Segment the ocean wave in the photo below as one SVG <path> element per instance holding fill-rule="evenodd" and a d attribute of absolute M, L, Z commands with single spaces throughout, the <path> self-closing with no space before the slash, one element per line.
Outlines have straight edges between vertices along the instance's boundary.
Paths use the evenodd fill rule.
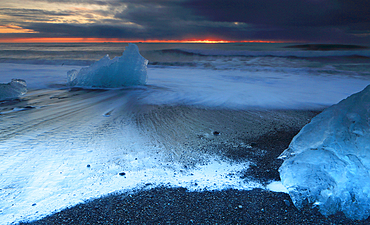
<path fill-rule="evenodd" d="M 349 50 L 337 51 L 333 50 L 327 51 L 309 51 L 305 50 L 293 51 L 256 51 L 234 50 L 230 50 L 208 49 L 188 49 L 184 50 L 180 50 L 187 54 L 191 54 L 203 56 L 235 56 L 258 57 L 295 57 L 300 58 L 323 57 L 361 57 L 370 58 L 370 50 Z"/>
<path fill-rule="evenodd" d="M 207 69 L 240 69 L 263 66 L 270 67 L 320 67 L 335 63 L 360 63 L 370 65 L 370 49 L 362 49 L 326 50 L 325 51 L 315 50 L 305 50 L 297 48 L 287 48 L 286 44 L 282 45 L 230 44 L 221 45 L 171 44 L 140 44 L 139 48 L 142 55 L 149 60 L 149 65 L 159 67 L 195 67 Z M 87 66 L 100 59 L 107 54 L 112 58 L 116 56 L 120 56 L 124 50 L 125 44 L 20 44 L 16 45 L 1 45 L 0 56 L 0 63 L 18 63 L 33 64 L 56 65 L 72 65 Z"/>

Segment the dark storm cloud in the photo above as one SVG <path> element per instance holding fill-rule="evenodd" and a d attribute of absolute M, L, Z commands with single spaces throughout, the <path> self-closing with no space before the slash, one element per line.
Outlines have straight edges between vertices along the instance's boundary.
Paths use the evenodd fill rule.
<path fill-rule="evenodd" d="M 71 23 L 57 24 L 41 23 L 43 17 L 51 20 L 54 16 L 71 15 L 78 13 L 73 11 L 21 10 L 6 11 L 6 13 L 15 17 L 23 17 L 29 20 L 32 16 L 39 15 L 34 22 L 20 23 L 22 27 L 40 32 L 40 35 L 79 37 L 101 37 L 135 39 L 195 39 L 214 38 L 234 40 L 249 40 L 253 39 L 266 40 L 280 40 L 318 42 L 357 42 L 370 43 L 370 1 L 365 0 L 350 1 L 346 0 L 227 0 L 107 0 L 39 0 L 45 2 L 78 5 L 95 5 L 101 7 L 100 13 L 97 9 L 85 18 L 91 19 L 92 24 Z M 111 18 L 105 18 L 94 19 L 94 13 L 106 16 L 110 14 Z"/>
<path fill-rule="evenodd" d="M 40 34 L 45 35 L 48 37 L 81 37 L 86 38 L 90 37 L 103 38 L 113 38 L 122 37 L 135 38 L 135 34 L 127 28 L 107 25 L 85 25 L 59 24 L 39 23 L 35 23 L 25 27 L 29 27 L 32 29 L 40 32 L 39 37 Z"/>
<path fill-rule="evenodd" d="M 212 20 L 221 21 L 235 21 L 251 23 L 257 25 L 287 25 L 306 26 L 318 24 L 328 25 L 333 23 L 332 13 L 340 7 L 336 4 L 330 3 L 329 0 L 320 1 L 300 0 L 279 0 L 281 1 L 271 0 L 258 1 L 252 0 L 232 0 L 228 1 L 218 0 L 209 0 L 197 1 L 191 0 L 185 4 L 186 6 L 193 9 L 196 13 L 204 16 Z"/>
<path fill-rule="evenodd" d="M 357 1 L 337 0 L 283 0 L 279 1 L 273 0 L 258 1 L 254 0 L 201 0 L 167 1 L 151 1 L 140 0 L 136 1 L 120 1 L 127 3 L 128 8 L 115 16 L 141 25 L 150 33 L 164 37 L 168 35 L 182 37 L 187 34 L 194 35 L 224 38 L 234 40 L 252 39 L 275 40 L 339 42 L 366 41 L 366 38 L 356 38 L 355 34 L 364 34 L 369 33 L 370 25 L 370 1 L 362 0 Z M 240 26 L 233 25 L 236 21 Z"/>
<path fill-rule="evenodd" d="M 170 39 L 174 40 L 178 39 L 211 38 L 228 38 L 228 36 L 219 31 L 221 27 L 223 32 L 232 33 L 236 33 L 243 30 L 243 24 L 237 27 L 232 23 L 204 20 L 203 16 L 199 16 L 195 14 L 189 9 L 183 7 L 183 1 L 167 1 L 161 0 L 153 1 L 137 0 L 135 1 L 107 1 L 107 5 L 115 4 L 116 7 L 119 2 L 122 9 L 111 16 L 116 20 L 101 20 L 97 21 L 93 24 L 61 24 L 39 23 L 23 23 L 23 28 L 31 29 L 48 36 L 57 37 L 90 37 L 113 38 L 140 39 L 150 40 L 157 39 Z M 51 0 L 61 2 L 77 2 L 73 0 Z M 105 14 L 109 14 L 106 10 Z"/>
<path fill-rule="evenodd" d="M 331 39 L 338 41 L 343 38 L 344 42 L 356 37 L 350 35 L 355 33 L 362 34 L 368 33 L 370 28 L 370 1 L 366 0 L 349 1 L 345 0 L 279 0 L 281 1 L 271 0 L 258 1 L 252 0 L 232 0 L 228 1 L 218 0 L 204 0 L 200 1 L 194 0 L 189 0 L 183 4 L 188 8 L 192 9 L 195 14 L 200 15 L 212 21 L 244 22 L 259 30 L 250 35 L 256 38 L 261 37 L 280 38 L 294 40 L 313 40 L 317 41 L 321 39 L 327 41 Z"/>
<path fill-rule="evenodd" d="M 153 36 L 153 38 L 162 38 L 167 36 L 173 38 L 177 36 L 181 36 L 184 34 L 190 34 L 198 30 L 195 25 L 199 25 L 201 22 L 201 20 L 197 19 L 196 16 L 190 14 L 190 13 L 186 8 L 182 8 L 175 4 L 161 4 L 156 1 L 151 2 L 147 3 L 146 1 L 139 1 L 134 3 L 127 3 L 127 8 L 121 12 L 115 15 L 115 19 L 116 18 L 126 21 L 130 21 L 141 26 L 142 27 L 141 31 L 144 31 L 149 34 Z"/>
<path fill-rule="evenodd" d="M 221 21 L 212 21 L 201 15 L 197 15 L 192 8 L 187 8 L 184 0 L 174 1 L 168 1 L 162 0 L 152 1 L 141 0 L 137 1 L 124 1 L 128 7 L 121 12 L 116 14 L 115 18 L 121 19 L 125 21 L 130 21 L 143 27 L 141 31 L 149 34 L 142 38 L 155 39 L 184 39 L 225 38 L 230 39 L 230 37 L 237 33 L 243 32 L 246 27 L 244 23 L 237 26 L 233 23 Z"/>
<path fill-rule="evenodd" d="M 26 24 L 22 27 L 36 31 L 40 33 L 33 36 L 62 37 L 85 37 L 108 38 L 140 39 L 147 40 L 162 40 L 160 39 L 169 40 L 201 38 L 213 37 L 217 33 L 219 28 L 213 24 L 212 25 L 200 24 L 193 25 L 190 23 L 186 24 L 179 22 L 170 24 L 166 24 L 162 27 L 149 25 L 147 27 L 139 28 L 134 26 L 112 25 L 104 25 L 94 24 L 90 25 L 78 24 L 62 24 L 40 23 L 34 23 Z M 237 31 L 230 28 L 230 32 Z M 226 36 L 220 36 L 220 38 L 226 38 Z"/>

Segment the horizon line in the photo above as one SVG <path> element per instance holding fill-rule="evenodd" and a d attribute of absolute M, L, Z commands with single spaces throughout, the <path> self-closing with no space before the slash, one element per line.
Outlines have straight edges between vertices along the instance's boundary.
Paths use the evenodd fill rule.
<path fill-rule="evenodd" d="M 288 41 L 281 41 L 259 40 L 233 40 L 211 39 L 213 38 L 207 39 L 196 39 L 174 40 L 130 40 L 115 38 L 0 38 L 0 43 L 206 43 L 210 44 L 233 43 L 288 43 Z"/>

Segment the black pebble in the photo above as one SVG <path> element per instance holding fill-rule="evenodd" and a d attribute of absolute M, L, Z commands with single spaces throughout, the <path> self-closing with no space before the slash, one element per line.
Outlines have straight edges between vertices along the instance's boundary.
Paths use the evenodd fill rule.
<path fill-rule="evenodd" d="M 32 205 L 32 206 L 36 206 L 36 203 L 35 203 L 33 204 Z"/>
<path fill-rule="evenodd" d="M 91 167 L 89 163 L 87 166 L 89 169 Z"/>
<path fill-rule="evenodd" d="M 221 134 L 219 133 L 221 132 L 215 131 L 214 130 L 213 135 L 217 136 Z"/>
<path fill-rule="evenodd" d="M 127 173 L 123 172 L 120 172 L 119 175 L 121 176 L 123 176 Z"/>
<path fill-rule="evenodd" d="M 257 143 L 253 142 L 249 145 L 252 147 L 256 147 L 257 145 Z"/>

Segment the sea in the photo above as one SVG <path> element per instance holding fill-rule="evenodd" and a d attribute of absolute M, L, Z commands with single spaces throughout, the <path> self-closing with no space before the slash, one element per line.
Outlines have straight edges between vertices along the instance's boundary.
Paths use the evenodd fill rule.
<path fill-rule="evenodd" d="M 5 84 L 15 78 L 26 80 L 28 92 L 18 99 L 0 100 L 0 224 L 7 224 L 38 219 L 82 202 L 110 194 L 161 186 L 184 187 L 191 191 L 234 189 L 245 190 L 268 187 L 258 181 L 237 176 L 251 165 L 248 160 L 225 160 L 214 155 L 188 154 L 192 163 L 186 164 L 178 153 L 182 151 L 191 151 L 195 141 L 189 141 L 190 147 L 183 148 L 180 143 L 173 139 L 181 134 L 185 140 L 194 137 L 211 140 L 215 136 L 222 135 L 222 131 L 208 130 L 197 124 L 202 122 L 188 117 L 184 110 L 197 109 L 208 113 L 214 110 L 229 112 L 244 111 L 262 112 L 278 110 L 312 110 L 320 111 L 364 89 L 370 82 L 370 48 L 350 45 L 300 45 L 296 43 L 225 43 L 221 44 L 175 43 L 136 43 L 142 56 L 149 60 L 147 71 L 148 79 L 146 85 L 130 87 L 98 89 L 79 87 L 68 87 L 67 82 L 67 72 L 74 69 L 78 70 L 90 65 L 108 54 L 112 58 L 121 55 L 128 43 L 0 43 L 0 83 Z M 167 108 L 176 108 L 169 114 L 158 115 Z M 184 134 L 184 126 L 190 132 L 195 134 Z M 251 147 L 246 143 L 239 143 L 238 146 Z M 274 191 L 286 191 L 281 187 Z M 191 130 L 193 126 L 200 130 Z"/>

